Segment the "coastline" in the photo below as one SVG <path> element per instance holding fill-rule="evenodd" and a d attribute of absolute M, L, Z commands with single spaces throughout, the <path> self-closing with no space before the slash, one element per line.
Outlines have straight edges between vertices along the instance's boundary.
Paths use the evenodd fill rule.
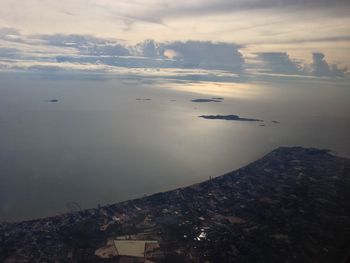
<path fill-rule="evenodd" d="M 84 262 L 104 262 L 105 258 L 98 257 L 95 251 L 106 249 L 109 240 L 128 235 L 134 240 L 156 240 L 160 244 L 158 258 L 153 258 L 153 262 L 171 262 L 164 259 L 176 258 L 177 262 L 239 262 L 243 261 L 276 262 L 282 258 L 287 258 L 294 262 L 303 262 L 312 259 L 321 262 L 339 262 L 347 253 L 346 246 L 350 232 L 349 192 L 350 188 L 350 160 L 332 155 L 330 151 L 298 147 L 281 147 L 271 152 L 260 159 L 242 168 L 194 185 L 119 203 L 52 217 L 12 223 L 0 223 L 0 258 L 5 260 L 16 259 L 11 262 L 40 262 L 47 257 L 62 260 L 69 256 L 79 262 L 83 258 Z M 39 261 L 25 261 L 25 255 L 33 255 Z M 329 223 L 334 227 L 330 230 L 326 230 Z M 123 258 L 114 255 L 117 261 Z"/>

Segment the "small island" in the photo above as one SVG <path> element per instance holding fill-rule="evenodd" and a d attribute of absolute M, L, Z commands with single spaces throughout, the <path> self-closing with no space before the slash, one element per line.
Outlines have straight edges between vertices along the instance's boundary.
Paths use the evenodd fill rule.
<path fill-rule="evenodd" d="M 216 99 L 212 98 L 214 99 L 193 99 L 190 101 L 195 102 L 200 102 L 198 103 L 207 102 L 223 102 L 220 100 Z"/>
<path fill-rule="evenodd" d="M 200 118 L 209 119 L 213 120 L 214 119 L 221 120 L 238 121 L 242 121 L 259 122 L 263 122 L 263 120 L 251 118 L 244 118 L 240 117 L 237 115 L 201 115 Z"/>

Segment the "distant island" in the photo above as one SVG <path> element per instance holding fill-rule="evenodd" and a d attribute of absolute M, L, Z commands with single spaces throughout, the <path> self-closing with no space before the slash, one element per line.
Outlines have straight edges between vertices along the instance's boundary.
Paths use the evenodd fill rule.
<path fill-rule="evenodd" d="M 350 261 L 350 160 L 335 156 L 327 150 L 297 147 L 280 147 L 262 158 L 240 169 L 195 185 L 124 202 L 43 219 L 12 223 L 0 223 L 0 262 L 10 263 L 17 262 L 154 262 L 179 263 L 200 262 L 226 263 L 230 262 L 263 263 L 298 262 L 345 263 Z"/>
<path fill-rule="evenodd" d="M 152 99 L 148 98 L 136 98 L 136 100 L 141 101 L 149 101 Z"/>
<path fill-rule="evenodd" d="M 193 99 L 190 101 L 195 102 L 223 102 L 221 100 L 217 99 Z"/>
<path fill-rule="evenodd" d="M 251 118 L 242 118 L 237 115 L 201 115 L 200 118 L 209 119 L 227 120 L 232 121 L 244 121 L 259 122 L 263 122 L 263 120 Z"/>

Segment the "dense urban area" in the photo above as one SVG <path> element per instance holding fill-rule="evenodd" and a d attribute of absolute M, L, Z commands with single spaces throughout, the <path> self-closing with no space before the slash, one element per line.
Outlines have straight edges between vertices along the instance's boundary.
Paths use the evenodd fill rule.
<path fill-rule="evenodd" d="M 273 151 L 261 159 L 239 170 L 188 187 L 111 205 L 69 213 L 54 217 L 14 223 L 6 222 L 0 223 L 0 262 L 10 263 L 33 262 L 174 262 L 242 262 L 246 263 L 267 262 L 327 262 L 342 263 L 349 262 L 350 240 L 350 160 L 336 156 L 329 151 L 297 147 L 282 147 Z"/>

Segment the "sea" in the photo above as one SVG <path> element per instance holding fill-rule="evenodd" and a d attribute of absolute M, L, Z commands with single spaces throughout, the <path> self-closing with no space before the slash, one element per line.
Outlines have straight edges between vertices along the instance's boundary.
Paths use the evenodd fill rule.
<path fill-rule="evenodd" d="M 197 183 L 247 165 L 280 146 L 299 146 L 331 149 L 338 156 L 350 157 L 350 84 L 348 80 L 334 79 L 262 76 L 231 81 L 132 76 L 104 74 L 2 72 L 0 76 L 0 221 L 18 221 L 57 215 L 76 209 L 84 209 L 118 202 Z M 245 118 L 260 119 L 264 122 L 237 121 L 204 119 L 200 115 L 228 115 L 232 114 Z M 195 102 L 191 100 L 213 98 L 217 101 Z"/>

